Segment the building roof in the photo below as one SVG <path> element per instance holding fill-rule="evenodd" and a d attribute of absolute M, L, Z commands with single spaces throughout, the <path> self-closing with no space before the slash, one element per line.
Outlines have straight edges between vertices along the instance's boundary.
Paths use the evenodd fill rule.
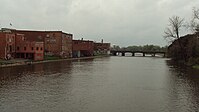
<path fill-rule="evenodd" d="M 52 31 L 38 30 L 21 30 L 8 28 L 1 28 L 1 31 L 5 31 L 18 32 L 33 32 L 46 33 L 62 33 L 67 35 L 71 35 L 73 34 L 62 32 L 64 31 L 53 31 L 52 29 Z"/>
<path fill-rule="evenodd" d="M 182 44 L 186 42 L 190 39 L 195 37 L 199 35 L 197 34 L 187 34 L 187 35 L 180 37 L 180 39 L 182 43 Z M 178 43 L 178 39 L 177 39 L 173 41 L 171 45 L 168 46 L 168 48 L 172 47 L 172 46 L 177 44 Z"/>

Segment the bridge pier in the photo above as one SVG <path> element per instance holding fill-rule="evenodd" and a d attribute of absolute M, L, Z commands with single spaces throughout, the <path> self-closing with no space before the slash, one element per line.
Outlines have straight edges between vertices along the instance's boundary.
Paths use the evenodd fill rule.
<path fill-rule="evenodd" d="M 166 57 L 166 53 L 164 53 L 163 55 L 164 59 Z"/>
<path fill-rule="evenodd" d="M 143 53 L 143 57 L 145 57 L 145 53 Z"/>
<path fill-rule="evenodd" d="M 135 54 L 136 53 L 132 52 L 132 56 L 135 56 Z"/>
<path fill-rule="evenodd" d="M 116 56 L 117 56 L 117 52 L 114 52 L 113 55 Z"/>
<path fill-rule="evenodd" d="M 122 52 L 122 56 L 125 56 L 125 52 Z"/>
<path fill-rule="evenodd" d="M 154 53 L 153 52 L 152 57 L 155 57 L 156 54 Z"/>

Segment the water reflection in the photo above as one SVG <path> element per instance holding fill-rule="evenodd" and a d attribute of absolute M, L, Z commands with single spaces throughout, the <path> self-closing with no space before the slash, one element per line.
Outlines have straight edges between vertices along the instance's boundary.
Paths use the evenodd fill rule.
<path fill-rule="evenodd" d="M 0 68 L 1 77 L 0 84 L 0 108 L 1 112 L 11 112 L 16 111 L 25 112 L 30 111 L 35 112 L 42 111 L 54 112 L 58 111 L 77 112 L 134 112 L 132 111 L 139 112 L 185 112 L 189 111 L 194 112 L 198 111 L 199 103 L 199 74 L 198 76 L 199 71 L 187 68 L 177 66 L 169 60 L 161 58 L 137 57 L 112 57 L 108 58 L 101 58 L 90 60 L 82 60 L 58 62 L 40 64 L 25 66 L 5 68 Z"/>
<path fill-rule="evenodd" d="M 47 106 L 53 105 L 52 106 L 56 104 L 57 101 L 62 99 L 65 94 L 66 90 L 63 85 L 68 85 L 67 82 L 69 83 L 71 78 L 70 78 L 72 63 L 69 61 L 65 62 L 57 62 L 40 64 L 24 66 L 6 68 L 2 68 L 0 71 L 1 71 L 1 77 L 0 102 L 1 106 L 0 110 L 8 112 L 17 111 L 15 110 L 27 111 L 28 108 L 33 110 L 31 111 L 38 111 L 38 107 L 44 105 L 46 101 L 47 102 L 55 102 Z M 62 74 L 67 74 L 64 78 Z"/>
<path fill-rule="evenodd" d="M 59 74 L 66 74 L 64 73 L 70 74 L 71 72 L 72 62 L 68 61 L 66 62 L 59 62 L 47 63 L 31 65 L 20 66 L 14 67 L 0 68 L 1 75 L 0 76 L 1 81 L 0 82 L 5 82 L 5 80 L 10 80 L 10 82 L 13 78 L 13 80 L 18 78 L 23 77 L 30 75 L 32 76 L 41 75 L 41 76 L 44 75 L 53 75 L 51 74 L 56 75 L 56 73 L 58 77 Z"/>
<path fill-rule="evenodd" d="M 199 89 L 199 70 L 190 68 L 191 67 L 180 66 L 178 65 L 174 62 L 170 60 L 166 61 L 168 66 L 170 67 L 170 90 L 171 88 L 169 98 L 170 100 L 169 105 L 170 103 L 170 107 L 172 107 L 170 111 L 174 111 L 178 112 L 183 111 L 183 112 L 190 111 L 195 112 L 199 111 L 199 95 L 198 97 Z"/>

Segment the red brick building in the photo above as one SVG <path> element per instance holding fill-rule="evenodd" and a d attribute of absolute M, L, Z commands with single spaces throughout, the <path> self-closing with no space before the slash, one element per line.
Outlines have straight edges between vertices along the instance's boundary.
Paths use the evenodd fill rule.
<path fill-rule="evenodd" d="M 0 58 L 3 59 L 10 59 L 14 57 L 15 53 L 15 35 L 9 32 L 0 32 Z"/>
<path fill-rule="evenodd" d="M 94 43 L 94 55 L 105 55 L 110 54 L 110 43 L 103 43 L 103 39 L 101 43 Z"/>
<path fill-rule="evenodd" d="M 31 59 L 36 61 L 43 60 L 44 60 L 44 42 L 39 42 L 27 40 L 25 36 L 23 35 L 25 34 L 16 34 L 16 58 Z"/>
<path fill-rule="evenodd" d="M 24 34 L 19 34 L 8 32 L 0 32 L 0 43 L 1 47 L 0 48 L 0 58 L 2 59 L 4 59 L 19 58 L 36 60 L 43 60 L 44 58 L 44 43 L 42 42 L 31 41 L 27 40 Z"/>
<path fill-rule="evenodd" d="M 44 38 L 45 46 L 45 51 L 47 54 L 61 56 L 63 58 L 68 58 L 72 57 L 72 42 L 73 36 L 72 34 L 68 34 L 61 31 L 48 31 L 44 32 L 45 34 L 45 40 Z"/>
<path fill-rule="evenodd" d="M 78 57 L 84 57 L 89 56 L 106 54 L 110 54 L 110 43 L 103 43 L 103 39 L 101 43 L 94 43 L 93 41 L 83 40 L 73 40 L 73 35 L 71 34 L 65 33 L 61 31 L 33 31 L 25 30 L 7 29 L 5 28 L 1 30 L 0 35 L 0 46 L 1 44 L 0 51 L 0 58 L 5 59 L 16 58 L 20 58 L 36 60 L 44 60 L 44 56 L 47 55 L 54 56 L 58 56 L 63 58 Z"/>
<path fill-rule="evenodd" d="M 73 40 L 73 46 L 72 44 L 73 48 L 72 47 L 73 51 L 73 57 L 82 57 L 89 56 L 93 56 L 94 48 L 93 50 L 94 46 L 94 42 L 92 41 L 88 41 L 81 39 L 83 40 Z"/>
<path fill-rule="evenodd" d="M 50 55 L 59 56 L 63 58 L 68 58 L 72 57 L 72 41 L 73 35 L 71 34 L 65 33 L 61 31 L 36 31 L 20 30 L 15 30 L 11 29 L 11 31 L 15 33 L 24 34 L 24 37 L 29 41 L 45 42 L 44 43 L 44 51 L 45 55 Z"/>

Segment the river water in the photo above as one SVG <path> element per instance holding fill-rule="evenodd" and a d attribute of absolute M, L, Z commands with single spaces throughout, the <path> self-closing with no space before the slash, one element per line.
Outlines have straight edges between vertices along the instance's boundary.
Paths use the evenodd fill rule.
<path fill-rule="evenodd" d="M 167 59 L 161 58 L 139 57 L 106 57 L 104 58 L 99 58 L 87 60 L 71 61 L 56 62 L 32 65 L 6 68 L 0 68 L 0 112 L 195 112 L 199 111 L 199 71 L 197 70 L 176 67 Z"/>

